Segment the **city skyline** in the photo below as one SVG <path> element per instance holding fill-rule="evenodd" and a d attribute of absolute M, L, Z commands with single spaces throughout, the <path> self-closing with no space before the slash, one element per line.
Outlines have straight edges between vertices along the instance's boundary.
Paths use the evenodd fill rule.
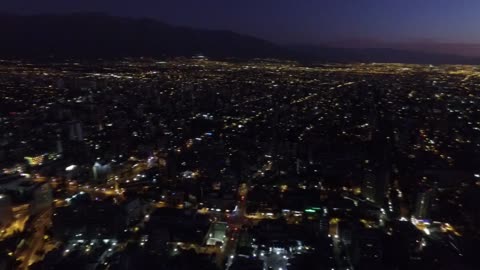
<path fill-rule="evenodd" d="M 47 0 L 22 0 L 0 4 L 0 170 L 0 270 L 449 270 L 479 270 L 480 261 L 480 61 L 479 3 L 472 0 L 449 1 L 311 0 L 180 1 Z"/>

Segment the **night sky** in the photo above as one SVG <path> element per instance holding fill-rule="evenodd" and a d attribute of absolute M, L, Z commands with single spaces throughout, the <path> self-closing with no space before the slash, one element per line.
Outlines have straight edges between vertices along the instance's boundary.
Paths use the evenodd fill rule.
<path fill-rule="evenodd" d="M 395 46 L 400 47 L 426 47 L 434 45 L 436 50 L 467 54 L 480 54 L 480 0 L 474 0 L 168 0 L 10 0 L 0 3 L 0 11 L 26 14 L 51 13 L 65 13 L 89 11 L 132 17 L 149 17 L 173 24 L 211 29 L 226 29 L 267 39 L 282 44 L 304 43 L 313 44 L 332 44 L 355 47 Z"/>

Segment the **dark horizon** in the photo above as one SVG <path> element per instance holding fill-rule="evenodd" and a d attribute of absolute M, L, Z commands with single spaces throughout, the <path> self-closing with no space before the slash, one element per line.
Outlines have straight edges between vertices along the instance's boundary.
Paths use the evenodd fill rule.
<path fill-rule="evenodd" d="M 399 63 L 422 64 L 464 64 L 475 65 L 480 63 L 480 57 L 465 56 L 460 54 L 444 53 L 442 49 L 452 47 L 447 44 L 427 50 L 420 50 L 410 44 L 379 43 L 370 46 L 368 41 L 358 40 L 320 45 L 299 44 L 295 45 L 280 45 L 267 40 L 226 30 L 207 30 L 199 28 L 173 25 L 153 19 L 137 19 L 95 12 L 97 13 L 81 13 L 38 15 L 17 15 L 10 13 L 0 15 L 0 24 L 10 26 L 0 30 L 0 34 L 5 40 L 0 46 L 0 56 L 10 59 L 18 57 L 49 58 L 90 58 L 147 57 L 173 57 L 184 56 L 188 57 L 199 54 L 218 59 L 236 58 L 241 59 L 264 58 L 291 59 L 305 63 Z"/>
<path fill-rule="evenodd" d="M 199 3 L 195 1 L 184 0 L 171 3 L 159 3 L 147 0 L 133 2 L 125 1 L 72 1 L 65 2 L 56 0 L 43 1 L 42 4 L 29 0 L 0 4 L 0 11 L 10 13 L 26 15 L 47 14 L 64 14 L 84 12 L 104 13 L 115 16 L 134 18 L 148 18 L 174 25 L 213 30 L 227 30 L 268 40 L 281 45 L 302 44 L 352 48 L 389 48 L 452 54 L 468 56 L 480 56 L 480 30 L 475 26 L 479 24 L 475 11 L 480 9 L 480 3 L 472 0 L 464 0 L 461 5 L 448 1 L 423 1 L 419 4 L 412 1 L 404 1 L 398 3 L 370 0 L 360 4 L 350 1 L 339 3 L 331 1 L 321 1 L 297 3 L 290 1 L 263 1 L 259 3 L 252 1 L 243 1 L 239 3 L 226 3 L 216 0 L 203 1 Z"/>

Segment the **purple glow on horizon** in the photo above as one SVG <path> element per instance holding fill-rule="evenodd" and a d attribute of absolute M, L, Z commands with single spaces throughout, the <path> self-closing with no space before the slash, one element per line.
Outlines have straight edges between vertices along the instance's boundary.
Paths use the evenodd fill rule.
<path fill-rule="evenodd" d="M 89 11 L 104 12 L 114 15 L 134 17 L 149 17 L 177 25 L 211 29 L 226 29 L 267 39 L 281 44 L 299 43 L 318 44 L 341 43 L 347 40 L 369 40 L 363 44 L 352 43 L 348 46 L 378 47 L 388 44 L 397 48 L 417 49 L 431 51 L 433 47 L 438 52 L 468 55 L 480 55 L 480 16 L 480 0 L 407 0 L 401 1 L 379 0 L 346 0 L 342 1 L 328 0 L 246 0 L 240 1 L 206 0 L 202 1 L 194 0 L 161 1 L 147 0 L 130 1 L 122 0 L 72 0 L 68 1 L 60 0 L 19 0 L 0 4 L 0 11 L 31 14 L 46 13 L 63 13 Z"/>

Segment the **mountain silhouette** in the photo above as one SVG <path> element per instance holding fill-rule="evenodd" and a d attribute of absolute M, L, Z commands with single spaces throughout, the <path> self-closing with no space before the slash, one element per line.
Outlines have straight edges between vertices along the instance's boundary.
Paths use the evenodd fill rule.
<path fill-rule="evenodd" d="M 214 58 L 274 58 L 300 60 L 308 63 L 323 62 L 388 62 L 434 64 L 480 64 L 480 59 L 471 58 L 460 56 L 408 51 L 388 48 L 380 49 L 356 49 L 306 45 L 294 46 L 283 46 L 261 39 L 228 31 L 206 30 L 174 26 L 151 19 L 139 19 L 118 17 L 100 13 L 77 13 L 61 15 L 28 15 L 0 14 L 0 35 L 3 39 L 0 43 L 0 58 L 20 58 L 24 57 L 45 58 L 106 58 L 129 57 L 162 57 L 191 56 L 201 54 Z"/>
<path fill-rule="evenodd" d="M 242 35 L 229 31 L 219 31 L 201 30 L 184 27 L 177 27 L 149 19 L 138 19 L 124 18 L 95 13 L 81 14 L 57 15 L 35 15 L 31 16 L 5 15 L 0 16 L 2 42 L 0 42 L 0 56 L 7 57 L 43 56 L 64 57 L 131 57 L 150 56 L 154 57 L 167 56 L 189 56 L 199 54 L 203 54 L 213 57 L 238 57 L 242 58 L 263 57 L 282 57 L 288 55 L 285 49 L 270 42 L 249 36 Z"/>
<path fill-rule="evenodd" d="M 309 59 L 314 62 L 334 62 L 349 63 L 353 62 L 370 63 L 374 62 L 381 63 L 403 63 L 426 64 L 471 64 L 473 65 L 480 64 L 480 58 L 475 58 L 450 54 L 430 53 L 418 51 L 414 51 L 391 48 L 336 48 L 323 46 L 301 45 L 296 45 L 294 46 L 290 46 L 290 50 L 296 52 L 297 57 L 306 61 Z"/>

